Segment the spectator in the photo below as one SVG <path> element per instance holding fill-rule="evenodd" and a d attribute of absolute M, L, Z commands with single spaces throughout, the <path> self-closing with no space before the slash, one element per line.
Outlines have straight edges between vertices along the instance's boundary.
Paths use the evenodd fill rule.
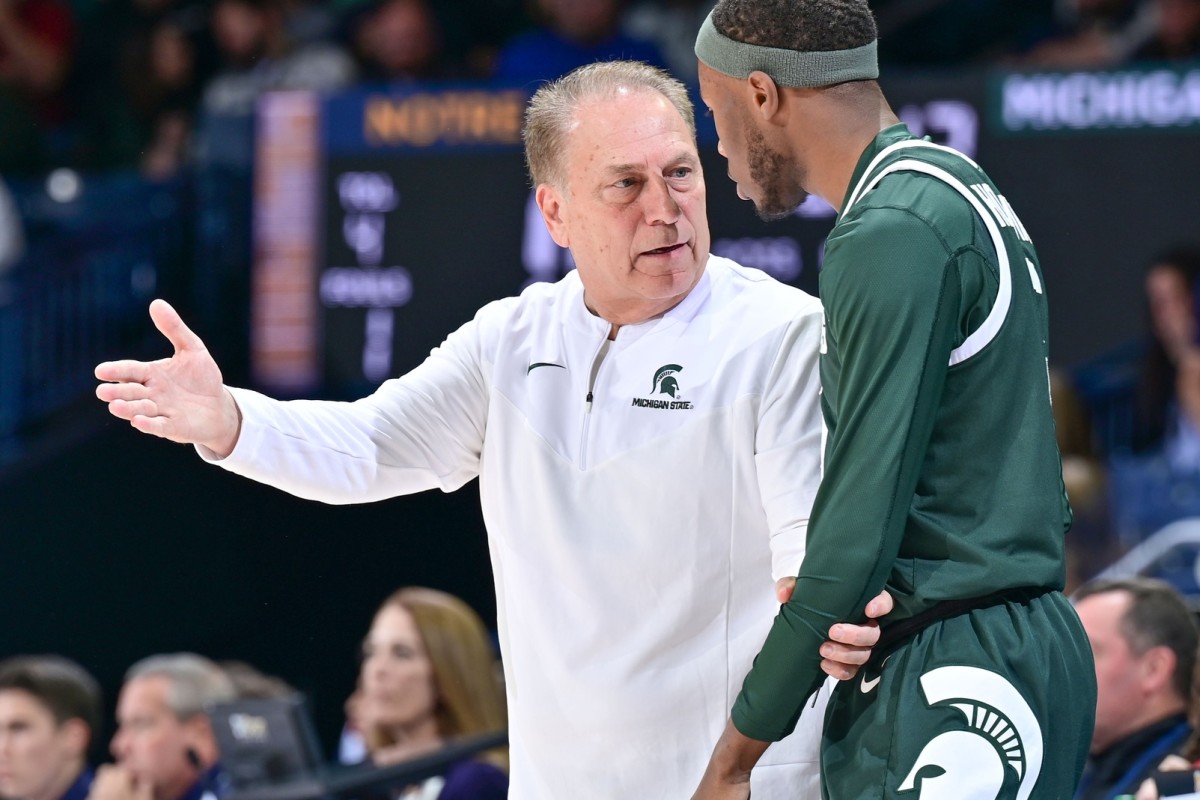
<path fill-rule="evenodd" d="M 1200 247 L 1178 246 L 1161 253 L 1152 260 L 1145 279 L 1151 334 L 1149 346 L 1143 361 L 1137 395 L 1134 449 L 1140 452 L 1163 450 L 1173 466 L 1180 469 L 1200 467 L 1200 351 L 1197 303 L 1197 282 L 1200 277 Z"/>
<path fill-rule="evenodd" d="M 366 80 L 386 82 L 431 80 L 446 77 L 449 71 L 443 61 L 442 35 L 436 18 L 427 0 L 372 0 L 355 8 L 347 14 L 346 28 L 352 49 L 358 61 L 361 77 Z"/>
<path fill-rule="evenodd" d="M 141 170 L 151 179 L 165 179 L 177 172 L 185 160 L 201 86 L 196 47 L 184 17 L 167 17 L 156 24 L 150 32 L 147 46 L 139 59 L 134 60 L 124 76 L 123 84 L 131 100 L 141 132 Z"/>
<path fill-rule="evenodd" d="M 0 278 L 24 255 L 25 245 L 24 233 L 19 213 L 11 193 L 5 183 L 0 179 Z"/>
<path fill-rule="evenodd" d="M 206 793 L 221 794 L 222 784 L 217 743 L 205 710 L 210 704 L 232 700 L 236 696 L 232 682 L 216 664 L 201 656 L 189 653 L 150 656 L 129 668 L 117 702 L 117 731 L 110 746 L 117 763 L 100 767 L 88 800 L 200 800 Z"/>
<path fill-rule="evenodd" d="M 0 796 L 10 800 L 85 800 L 93 777 L 86 759 L 90 742 L 100 729 L 100 693 L 95 680 L 80 666 L 64 658 L 53 656 L 18 656 L 0 662 Z"/>
<path fill-rule="evenodd" d="M 69 119 L 69 107 L 63 92 L 76 46 L 75 21 L 70 7 L 60 0 L 0 0 L 0 125 L 5 133 L 0 138 L 0 172 L 35 171 L 47 165 L 47 160 L 58 148 L 65 151 L 66 126 Z"/>
<path fill-rule="evenodd" d="M 402 589 L 387 598 L 377 612 L 362 647 L 362 663 L 357 690 L 348 703 L 350 728 L 361 734 L 368 755 L 378 764 L 396 763 L 437 749 L 453 738 L 504 730 L 506 723 L 504 695 L 491 643 L 479 617 L 460 599 L 433 589 L 411 587 Z M 420 796 L 442 800 L 483 800 L 507 796 L 507 750 L 500 749 L 479 760 L 470 760 L 454 765 L 444 777 L 432 779 L 432 784 L 445 784 L 438 795 L 429 783 Z"/>
<path fill-rule="evenodd" d="M 1098 694 L 1094 732 L 1087 766 L 1074 800 L 1097 800 L 1135 792 L 1166 755 L 1179 752 L 1193 731 L 1187 715 L 1192 696 L 1197 644 L 1197 625 L 1180 594 L 1165 582 L 1143 578 L 1086 583 L 1074 596 L 1075 606 L 1089 638 L 1095 659 Z"/>
<path fill-rule="evenodd" d="M 213 70 L 213 48 L 208 32 L 208 10 L 197 0 L 111 0 L 100 5 L 91 16 L 82 44 L 72 93 L 79 106 L 80 125 L 75 144 L 76 162 L 94 170 L 140 166 L 152 177 L 166 177 L 178 167 L 189 140 L 191 118 L 199 101 L 200 90 Z"/>
<path fill-rule="evenodd" d="M 512 39 L 500 52 L 495 77 L 500 80 L 529 83 L 556 78 L 580 66 L 596 61 L 619 59 L 637 60 L 665 68 L 667 63 L 658 48 L 651 42 L 630 37 L 618 29 L 624 3 L 620 0 L 537 0 L 537 8 L 543 21 L 541 25 Z"/>
<path fill-rule="evenodd" d="M 1128 449 L 1116 449 L 1109 455 L 1108 470 L 1114 527 L 1127 548 L 1172 522 L 1200 515 L 1200 494 L 1196 490 L 1200 469 L 1200 327 L 1195 291 L 1200 270 L 1200 249 L 1185 245 L 1168 250 L 1152 260 L 1145 278 L 1150 333 L 1133 396 Z M 1178 580 L 1191 580 L 1191 572 L 1184 570 Z"/>
<path fill-rule="evenodd" d="M 1152 4 L 1156 10 L 1156 23 L 1151 37 L 1133 53 L 1134 60 L 1158 61 L 1176 61 L 1200 58 L 1200 0 L 1153 0 Z"/>
<path fill-rule="evenodd" d="M 341 49 L 329 44 L 312 44 L 297 46 L 287 36 L 283 11 L 274 0 L 217 0 L 212 11 L 212 30 L 224 67 L 204 90 L 203 107 L 206 113 L 248 115 L 253 112 L 258 97 L 268 90 L 306 90 L 328 92 L 346 85 L 356 77 L 353 62 Z"/>

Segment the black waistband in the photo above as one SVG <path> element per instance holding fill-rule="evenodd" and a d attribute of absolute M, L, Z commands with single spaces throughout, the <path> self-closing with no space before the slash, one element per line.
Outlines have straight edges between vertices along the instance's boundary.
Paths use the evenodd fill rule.
<path fill-rule="evenodd" d="M 913 616 L 890 625 L 882 625 L 880 640 L 873 650 L 871 661 L 876 662 L 892 650 L 897 645 L 931 624 L 935 622 L 959 616 L 965 613 L 1011 602 L 1018 603 L 1025 603 L 1054 590 L 1044 587 L 1016 587 L 978 597 L 947 600 Z"/>

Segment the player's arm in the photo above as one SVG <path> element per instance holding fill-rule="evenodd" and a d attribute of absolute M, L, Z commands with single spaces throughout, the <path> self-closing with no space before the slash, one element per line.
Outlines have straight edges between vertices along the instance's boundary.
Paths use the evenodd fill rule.
<path fill-rule="evenodd" d="M 750 797 L 750 777 L 753 768 L 770 743 L 752 739 L 740 733 L 732 721 L 728 721 L 710 759 L 700 785 L 691 800 L 745 800 Z"/>
<path fill-rule="evenodd" d="M 816 299 L 800 311 L 785 331 L 766 380 L 760 406 L 755 445 L 755 456 L 759 490 L 771 534 L 772 572 L 776 579 L 776 597 L 781 604 L 790 601 L 804 552 L 808 521 L 820 480 L 822 428 L 818 360 L 823 315 Z M 875 620 L 893 610 L 893 599 L 883 592 L 868 606 L 865 624 L 838 624 L 829 629 L 829 640 L 820 647 L 822 671 L 840 680 L 851 679 L 868 658 L 880 634 Z"/>
<path fill-rule="evenodd" d="M 735 705 L 732 718 L 740 733 L 763 742 L 780 738 L 792 730 L 806 699 L 824 677 L 813 654 L 832 622 L 861 619 L 865 606 L 883 587 L 899 550 L 910 503 L 929 441 L 950 354 L 959 338 L 960 287 L 956 260 L 934 230 L 906 209 L 871 209 L 847 228 L 854 234 L 830 238 L 822 287 L 826 297 L 826 336 L 840 363 L 837 385 L 826 393 L 836 423 L 828 434 L 824 478 L 815 503 L 807 551 L 792 600 L 780 612 Z"/>
<path fill-rule="evenodd" d="M 829 238 L 822 288 L 826 304 L 827 334 L 841 364 L 832 408 L 836 425 L 829 431 L 824 474 L 809 529 L 808 547 L 792 600 L 782 607 L 743 687 L 697 798 L 740 798 L 741 771 L 756 762 L 768 743 L 786 736 L 795 726 L 806 699 L 823 679 L 816 652 L 832 622 L 861 619 L 866 603 L 882 589 L 899 549 L 908 507 L 930 437 L 935 410 L 956 336 L 960 294 L 955 261 L 932 229 L 903 210 L 883 209 L 847 228 L 854 234 Z"/>

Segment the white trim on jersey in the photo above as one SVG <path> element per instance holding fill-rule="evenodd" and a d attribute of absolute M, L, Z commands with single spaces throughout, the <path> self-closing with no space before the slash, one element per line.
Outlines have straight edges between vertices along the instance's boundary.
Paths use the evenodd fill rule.
<path fill-rule="evenodd" d="M 950 148 L 918 140 L 910 140 L 891 145 L 879 153 L 871 163 L 842 212 L 843 216 L 860 197 L 872 190 L 884 176 L 899 171 L 911 171 L 920 172 L 940 180 L 962 195 L 972 206 L 985 224 L 997 254 L 999 270 L 999 287 L 995 303 L 983 323 L 950 353 L 949 366 L 963 362 L 982 351 L 998 333 L 1006 317 L 1011 303 L 1012 287 L 1011 271 L 1008 256 L 998 224 L 982 203 L 963 183 L 940 167 L 914 160 L 902 160 L 888 166 L 872 177 L 871 172 L 887 154 L 903 147 L 931 147 L 955 154 L 977 167 L 972 160 Z"/>
<path fill-rule="evenodd" d="M 895 151 L 912 147 L 922 147 L 940 150 L 960 157 L 976 169 L 981 169 L 977 163 L 964 154 L 952 148 L 918 139 L 906 140 L 892 144 L 882 150 L 872 159 L 851 196 L 842 210 L 839 219 L 855 204 L 861 195 L 868 191 L 871 187 L 864 188 L 864 184 L 878 164 Z"/>

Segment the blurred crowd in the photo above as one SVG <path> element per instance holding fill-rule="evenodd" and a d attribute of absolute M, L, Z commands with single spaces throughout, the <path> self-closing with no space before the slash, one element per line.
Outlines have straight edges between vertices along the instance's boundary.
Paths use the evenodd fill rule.
<path fill-rule="evenodd" d="M 192 652 L 149 655 L 129 667 L 116 694 L 115 721 L 107 723 L 98 682 L 83 666 L 61 655 L 22 655 L 0 659 L 0 798 L 7 800 L 215 800 L 304 776 L 284 770 L 281 731 L 271 748 L 273 763 L 251 764 L 234 726 L 263 707 L 240 703 L 278 700 L 291 711 L 301 698 L 287 682 L 240 661 L 215 661 Z M 1117 796 L 1154 800 L 1191 791 L 1200 774 L 1200 674 L 1197 669 L 1198 630 L 1195 613 L 1176 589 L 1161 580 L 1136 577 L 1093 581 L 1078 588 L 1071 597 L 1093 649 L 1098 690 L 1094 730 L 1088 762 L 1074 800 L 1100 800 Z M 434 754 L 446 746 L 469 738 L 503 732 L 507 724 L 503 688 L 490 634 L 478 616 L 458 598 L 434 589 L 407 586 L 387 597 L 377 610 L 362 643 L 361 664 L 353 692 L 346 702 L 338 756 L 342 764 L 398 765 Z M 445 760 L 439 774 L 388 791 L 393 800 L 501 800 L 508 795 L 508 751 L 503 746 Z M 95 767 L 92 757 L 107 746 L 111 761 Z"/>
<path fill-rule="evenodd" d="M 193 136 L 197 115 L 250 113 L 259 94 L 270 89 L 335 90 L 354 83 L 491 79 L 527 83 L 555 77 L 592 60 L 621 56 L 667 66 L 686 81 L 695 77 L 692 41 L 712 0 L 311 0 L 0 0 L 0 175 L 35 174 L 55 166 L 95 169 L 136 166 L 151 178 L 170 176 L 196 147 Z M 1189 59 L 1200 55 L 1200 0 L 879 0 L 874 4 L 881 31 L 881 59 L 890 64 L 917 68 L 996 63 L 1052 68 L 1103 68 L 1142 59 Z"/>
<path fill-rule="evenodd" d="M 204 656 L 187 652 L 151 655 L 128 668 L 116 698 L 115 725 L 105 724 L 99 684 L 83 666 L 59 655 L 23 655 L 0 660 L 0 796 L 8 800 L 214 800 L 239 788 L 222 757 L 222 737 L 214 710 L 220 704 L 273 699 L 294 703 L 298 695 L 284 679 L 264 674 L 241 661 L 216 662 Z M 340 757 L 345 764 L 370 760 L 382 767 L 429 754 L 460 738 L 502 732 L 506 726 L 503 688 L 489 633 L 475 612 L 455 596 L 424 587 L 405 587 L 384 600 L 365 635 L 356 690 L 347 702 Z M 439 774 L 388 796 L 426 800 L 499 800 L 507 795 L 507 749 L 502 747 L 453 761 Z M 107 745 L 112 761 L 95 769 L 89 756 L 103 748 L 101 733 L 112 729 Z M 272 779 L 272 764 L 263 764 L 265 779 Z"/>
<path fill-rule="evenodd" d="M 1068 536 L 1069 587 L 1103 570 L 1175 522 L 1200 518 L 1200 243 L 1181 242 L 1164 246 L 1149 255 L 1143 268 L 1143 312 L 1146 332 L 1143 338 L 1100 358 L 1074 375 L 1052 368 L 1051 383 L 1064 482 L 1075 518 Z M 1166 558 L 1157 568 L 1176 571 L 1163 576 L 1191 593 L 1198 580 L 1191 565 Z M 1088 373 L 1096 370 L 1116 376 L 1117 391 L 1106 397 L 1107 389 L 1096 390 Z"/>

